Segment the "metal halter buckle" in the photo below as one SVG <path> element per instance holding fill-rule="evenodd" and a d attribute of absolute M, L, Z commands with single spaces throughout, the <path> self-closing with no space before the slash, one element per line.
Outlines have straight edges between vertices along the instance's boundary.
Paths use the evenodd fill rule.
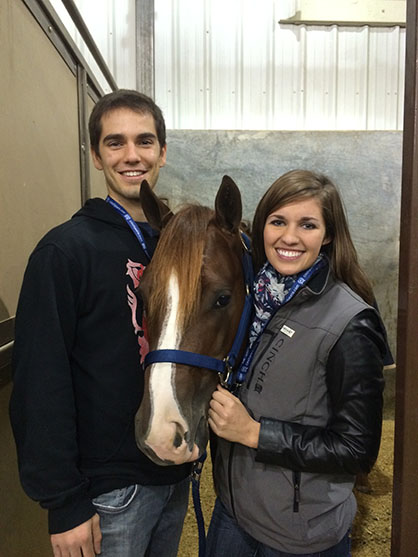
<path fill-rule="evenodd" d="M 225 369 L 223 372 L 219 372 L 218 374 L 221 386 L 225 388 L 229 388 L 229 380 L 233 371 L 232 367 L 229 362 L 229 358 L 228 356 L 223 359 L 223 360 L 225 364 Z"/>

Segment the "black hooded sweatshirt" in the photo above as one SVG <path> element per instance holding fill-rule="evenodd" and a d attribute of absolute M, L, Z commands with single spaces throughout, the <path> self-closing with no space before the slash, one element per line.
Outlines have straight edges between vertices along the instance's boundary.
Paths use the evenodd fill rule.
<path fill-rule="evenodd" d="M 190 470 L 190 465 L 164 467 L 155 465 L 137 448 L 134 435 L 134 416 L 143 394 L 143 369 L 141 363 L 147 350 L 142 324 L 142 307 L 134 293 L 148 260 L 135 236 L 121 215 L 102 199 L 92 199 L 69 221 L 51 230 L 39 243 L 29 259 L 18 304 L 13 359 L 13 389 L 10 405 L 10 414 L 17 447 L 20 477 L 25 492 L 49 511 L 49 532 L 56 533 L 66 531 L 86 521 L 96 512 L 91 499 L 100 494 L 136 483 L 158 485 L 175 483 L 185 478 Z M 149 250 L 153 254 L 158 237 L 146 223 L 139 223 Z"/>

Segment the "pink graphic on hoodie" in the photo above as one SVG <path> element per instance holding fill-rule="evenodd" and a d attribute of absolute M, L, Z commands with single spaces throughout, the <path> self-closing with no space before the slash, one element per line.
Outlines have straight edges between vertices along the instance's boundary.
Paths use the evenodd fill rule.
<path fill-rule="evenodd" d="M 132 324 L 134 328 L 135 335 L 137 336 L 139 346 L 140 360 L 142 365 L 146 355 L 149 351 L 149 345 L 146 332 L 145 316 L 143 314 L 141 326 L 137 321 L 137 313 L 138 301 L 134 292 L 138 287 L 144 271 L 145 270 L 145 266 L 139 263 L 135 263 L 129 259 L 126 266 L 127 270 L 126 274 L 131 278 L 133 285 L 133 289 L 127 284 L 127 295 L 128 303 L 131 309 L 131 314 Z"/>

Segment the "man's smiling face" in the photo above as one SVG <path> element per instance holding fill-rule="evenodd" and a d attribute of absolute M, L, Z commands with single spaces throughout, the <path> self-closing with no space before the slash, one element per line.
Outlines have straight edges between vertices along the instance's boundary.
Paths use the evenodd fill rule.
<path fill-rule="evenodd" d="M 145 179 L 153 189 L 158 179 L 159 169 L 166 163 L 166 144 L 162 148 L 158 141 L 154 120 L 152 115 L 148 113 L 139 113 L 127 108 L 118 108 L 104 114 L 101 120 L 102 130 L 99 145 L 99 154 L 92 150 L 93 163 L 96 168 L 104 172 L 108 192 L 110 196 L 124 206 L 124 201 L 138 200 L 141 183 Z"/>

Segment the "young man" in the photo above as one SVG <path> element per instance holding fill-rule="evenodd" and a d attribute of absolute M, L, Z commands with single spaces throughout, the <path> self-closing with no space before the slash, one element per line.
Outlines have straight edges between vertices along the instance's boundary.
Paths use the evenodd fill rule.
<path fill-rule="evenodd" d="M 10 407 L 11 420 L 17 446 L 21 481 L 26 493 L 47 510 L 54 557 L 92 557 L 100 552 L 104 557 L 175 556 L 188 503 L 189 465 L 158 467 L 136 448 L 134 433 L 134 417 L 143 393 L 143 372 L 141 365 L 148 348 L 142 325 L 141 304 L 134 293 L 158 239 L 145 220 L 139 200 L 140 186 L 145 178 L 153 188 L 166 161 L 165 123 L 161 111 L 150 98 L 135 91 L 119 90 L 103 97 L 94 108 L 89 123 L 92 159 L 96 168 L 103 171 L 109 198 L 91 199 L 68 221 L 50 231 L 39 243 L 29 259 L 18 304 L 14 353 L 14 384 Z"/>

